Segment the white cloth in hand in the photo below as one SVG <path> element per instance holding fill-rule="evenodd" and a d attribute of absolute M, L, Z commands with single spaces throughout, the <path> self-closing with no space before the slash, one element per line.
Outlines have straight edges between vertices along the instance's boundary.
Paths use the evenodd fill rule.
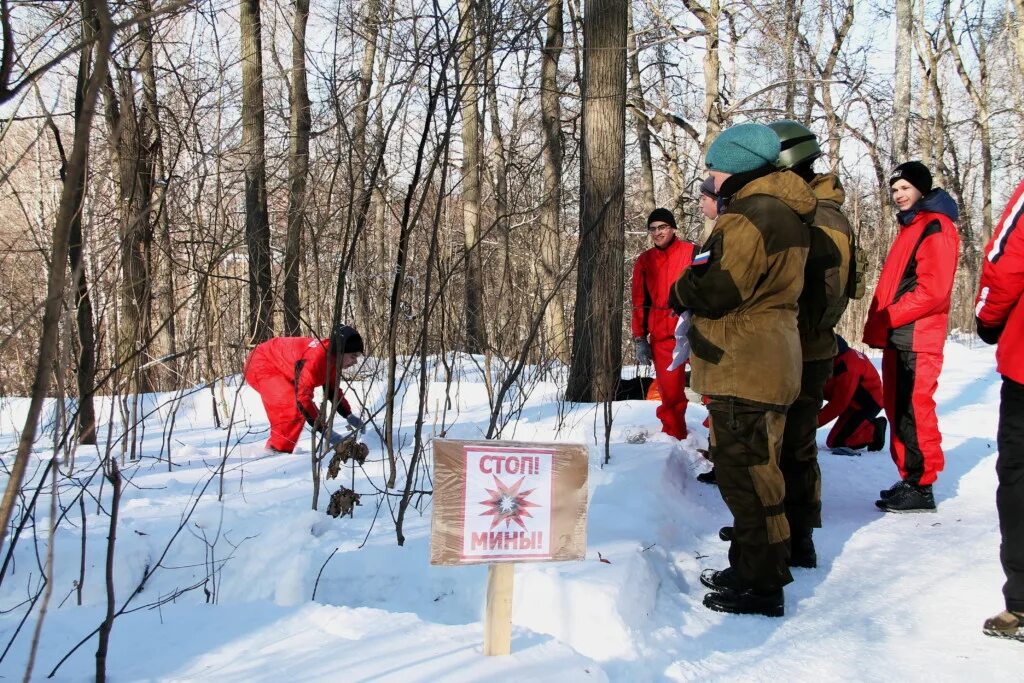
<path fill-rule="evenodd" d="M 668 368 L 669 372 L 675 370 L 683 365 L 690 356 L 690 346 L 687 334 L 691 325 L 691 312 L 688 310 L 679 315 L 675 331 L 675 345 L 673 352 L 672 361 Z"/>

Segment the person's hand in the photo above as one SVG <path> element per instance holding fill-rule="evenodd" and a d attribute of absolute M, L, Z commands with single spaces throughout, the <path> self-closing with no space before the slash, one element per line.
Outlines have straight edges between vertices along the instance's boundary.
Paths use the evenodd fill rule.
<path fill-rule="evenodd" d="M 353 413 L 346 417 L 346 420 L 352 429 L 361 433 L 365 433 L 365 424 L 363 420 L 354 413 Z"/>
<path fill-rule="evenodd" d="M 652 360 L 652 351 L 649 342 L 643 337 L 638 337 L 634 339 L 635 351 L 635 357 L 638 364 L 643 365 L 649 365 Z"/>

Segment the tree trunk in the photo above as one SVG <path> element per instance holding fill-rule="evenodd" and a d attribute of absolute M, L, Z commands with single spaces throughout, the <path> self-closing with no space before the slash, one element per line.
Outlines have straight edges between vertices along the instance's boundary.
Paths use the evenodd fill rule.
<path fill-rule="evenodd" d="M 895 164 L 909 160 L 909 142 L 911 99 L 911 89 L 913 26 L 913 0 L 895 0 L 897 22 L 895 48 L 895 72 L 892 157 Z"/>
<path fill-rule="evenodd" d="M 581 157 L 580 256 L 578 270 L 572 362 L 568 381 L 567 400 L 609 401 L 613 398 L 621 367 L 621 337 L 623 305 L 624 213 L 624 143 L 626 71 L 625 55 L 627 14 L 625 0 L 586 0 L 584 19 L 584 49 Z"/>
<path fill-rule="evenodd" d="M 645 219 L 657 206 L 654 183 L 651 148 L 651 139 L 639 65 L 639 46 L 634 27 L 632 5 L 630 3 L 627 7 L 628 19 L 628 38 L 630 55 L 629 60 L 630 97 L 634 115 L 637 140 L 640 157 L 640 190 Z"/>
<path fill-rule="evenodd" d="M 301 270 L 301 254 L 302 234 L 305 221 L 306 190 L 308 170 L 311 123 L 310 104 L 307 86 L 305 53 L 306 27 L 309 14 L 309 0 L 296 0 L 294 11 L 291 74 L 289 174 L 288 220 L 283 281 L 284 329 L 287 336 L 301 336 L 301 304 L 299 290 L 299 278 Z"/>
<path fill-rule="evenodd" d="M 241 121 L 242 125 L 241 153 L 244 157 L 245 214 L 245 231 L 248 250 L 248 291 L 249 295 L 248 332 L 250 343 L 259 343 L 272 337 L 272 282 L 269 223 L 266 186 L 265 125 L 261 30 L 260 0 L 240 0 L 240 52 L 242 79 Z"/>
<path fill-rule="evenodd" d="M 96 444 L 96 416 L 94 402 L 96 363 L 96 347 L 93 311 L 84 261 L 84 239 L 82 227 L 82 209 L 87 183 L 88 156 L 83 161 L 85 168 L 79 176 L 76 186 L 72 188 L 70 201 L 75 208 L 69 227 L 69 265 L 75 293 L 76 323 L 78 338 L 78 354 L 76 376 L 79 403 L 76 430 L 76 435 L 80 444 Z M 83 47 L 80 56 L 75 95 L 75 124 L 83 117 L 93 55 L 93 45 L 87 42 Z M 82 24 L 83 38 L 89 40 L 99 32 L 95 10 L 84 0 L 80 5 L 83 16 Z M 67 161 L 62 158 L 61 175 L 62 182 L 67 182 Z"/>
<path fill-rule="evenodd" d="M 464 249 L 466 269 L 465 280 L 466 351 L 470 353 L 481 353 L 487 346 L 483 304 L 483 276 L 480 241 L 480 144 L 476 55 L 475 46 L 475 28 L 476 0 L 458 0 L 460 22 L 458 38 L 459 46 L 459 75 L 463 154 L 461 195 L 463 212 Z"/>
<path fill-rule="evenodd" d="M 546 299 L 558 286 L 557 279 L 561 258 L 559 222 L 561 207 L 561 193 L 563 146 L 559 87 L 557 81 L 559 60 L 563 48 L 564 32 L 562 0 L 548 0 L 546 19 L 546 34 L 541 66 L 541 115 L 543 134 L 543 175 L 544 193 L 540 210 L 541 240 L 541 258 L 538 264 L 541 299 Z M 568 341 L 564 312 L 564 299 L 559 292 L 545 310 L 544 335 L 550 355 L 564 363 L 569 360 Z"/>
<path fill-rule="evenodd" d="M 797 36 L 800 30 L 800 7 L 797 0 L 785 0 L 784 4 L 783 25 L 784 36 L 783 47 L 783 52 L 785 76 L 785 102 L 784 106 L 786 118 L 793 120 L 797 118 L 795 113 L 797 85 L 796 51 Z"/>

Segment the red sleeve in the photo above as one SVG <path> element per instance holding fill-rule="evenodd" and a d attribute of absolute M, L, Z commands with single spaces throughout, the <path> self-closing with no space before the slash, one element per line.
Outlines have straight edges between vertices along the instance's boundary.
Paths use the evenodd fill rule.
<path fill-rule="evenodd" d="M 1017 305 L 1024 292 L 1024 214 L 1024 181 L 1015 190 L 994 230 L 993 236 L 985 250 L 975 314 L 981 324 L 990 328 L 1000 328 L 1004 326 L 1011 310 Z"/>
<path fill-rule="evenodd" d="M 319 415 L 319 411 L 313 400 L 314 392 L 317 386 L 324 386 L 326 369 L 326 348 L 320 340 L 313 340 L 300 360 L 302 367 L 298 369 L 295 383 L 296 401 L 300 410 L 308 423 L 312 425 Z"/>
<path fill-rule="evenodd" d="M 632 312 L 631 321 L 632 338 L 643 337 L 647 336 L 646 322 L 647 306 L 649 306 L 648 298 L 646 294 L 645 278 L 646 272 L 645 265 L 646 261 L 644 252 L 639 256 L 634 264 L 631 285 Z"/>
<path fill-rule="evenodd" d="M 931 225 L 938 224 L 940 229 L 924 236 L 916 251 L 917 269 L 917 284 L 915 288 L 887 307 L 884 312 L 890 328 L 898 328 L 941 310 L 948 305 L 952 289 L 959 251 L 959 241 L 954 228 L 951 224 L 943 225 L 942 221 L 936 218 L 934 222 L 925 227 L 925 232 L 935 229 Z"/>
<path fill-rule="evenodd" d="M 827 385 L 830 389 L 827 395 L 828 401 L 822 408 L 818 415 L 818 426 L 820 427 L 834 420 L 849 407 L 859 381 L 859 375 L 843 362 L 844 369 L 839 372 L 839 364 L 836 365 L 836 370 Z"/>

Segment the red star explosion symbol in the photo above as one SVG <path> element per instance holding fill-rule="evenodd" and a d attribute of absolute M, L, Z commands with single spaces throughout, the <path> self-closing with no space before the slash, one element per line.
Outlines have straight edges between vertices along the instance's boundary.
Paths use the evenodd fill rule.
<path fill-rule="evenodd" d="M 526 477 L 521 477 L 513 486 L 506 486 L 496 475 L 492 475 L 497 489 L 485 489 L 491 497 L 479 503 L 489 508 L 479 516 L 493 516 L 490 528 L 492 529 L 501 522 L 505 522 L 506 529 L 510 527 L 510 522 L 514 522 L 523 529 L 527 530 L 522 517 L 532 517 L 527 508 L 538 507 L 538 505 L 526 499 L 535 489 L 530 489 L 522 492 L 518 491 Z"/>

